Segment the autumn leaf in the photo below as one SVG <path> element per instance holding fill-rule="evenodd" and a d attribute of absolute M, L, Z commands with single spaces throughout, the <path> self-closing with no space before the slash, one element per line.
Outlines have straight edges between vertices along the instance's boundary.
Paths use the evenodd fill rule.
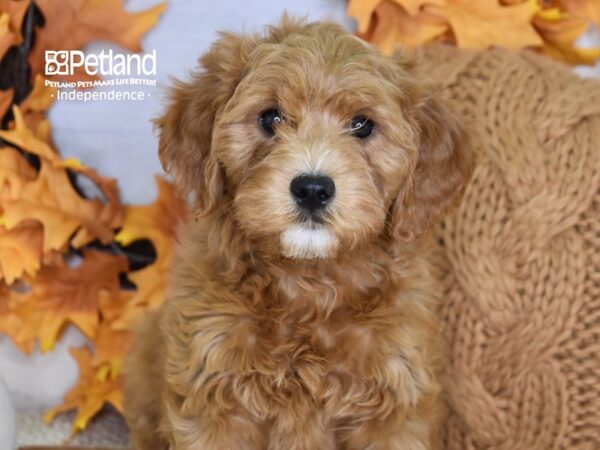
<path fill-rule="evenodd" d="M 14 122 L 14 129 L 10 130 L 0 130 L 0 138 L 14 145 L 53 162 L 59 162 L 59 157 L 55 151 L 45 142 L 39 139 L 32 130 L 27 127 L 25 120 L 20 108 L 16 105 L 13 106 Z"/>
<path fill-rule="evenodd" d="M 32 291 L 28 298 L 34 310 L 29 312 L 29 318 L 38 324 L 38 330 L 36 334 L 40 341 L 40 348 L 43 352 L 52 349 L 63 327 L 68 323 L 76 325 L 80 331 L 90 339 L 94 338 L 98 329 L 99 319 L 100 293 L 104 290 L 115 296 L 119 296 L 119 274 L 128 271 L 128 263 L 125 258 L 103 252 L 86 249 L 83 253 L 83 259 L 80 266 L 72 268 L 65 264 L 54 266 L 48 266 L 41 269 L 35 279 L 30 282 Z"/>
<path fill-rule="evenodd" d="M 16 35 L 11 31 L 9 24 L 10 18 L 7 13 L 0 14 L 0 58 L 4 57 L 7 51 L 11 46 L 16 44 L 18 40 Z"/>
<path fill-rule="evenodd" d="M 578 17 L 585 18 L 594 23 L 600 28 L 600 1 L 596 0 L 551 0 L 550 4 L 555 6 L 564 11 Z"/>
<path fill-rule="evenodd" d="M 5 0 L 0 0 L 0 58 L 3 58 L 10 47 L 18 44 L 22 42 L 22 38 L 20 30 L 26 12 L 30 2 L 25 1 Z"/>
<path fill-rule="evenodd" d="M 11 89 L 7 89 L 9 90 L 0 91 L 0 115 L 3 117 L 11 106 L 13 98 L 13 90 Z"/>
<path fill-rule="evenodd" d="M 600 58 L 600 48 L 579 48 L 575 47 L 577 39 L 588 29 L 590 23 L 589 18 L 566 13 L 557 8 L 553 8 L 540 11 L 535 17 L 533 23 L 545 42 L 542 51 L 552 57 L 573 63 L 585 63 L 592 64 Z"/>
<path fill-rule="evenodd" d="M 374 44 L 385 53 L 391 53 L 396 45 L 411 47 L 433 42 L 442 42 L 470 48 L 487 48 L 493 46 L 502 46 L 513 49 L 532 48 L 551 57 L 571 63 L 594 64 L 600 56 L 600 48 L 576 48 L 576 41 L 592 22 L 600 26 L 600 0 L 494 0 L 350 0 L 348 4 L 348 14 L 356 19 L 358 26 L 358 36 Z M 442 27 L 450 27 L 450 32 Z"/>
<path fill-rule="evenodd" d="M 44 56 L 46 50 L 71 50 L 80 49 L 90 42 L 96 40 L 103 40 L 113 42 L 128 50 L 135 52 L 141 51 L 140 39 L 144 33 L 154 26 L 166 7 L 165 3 L 159 4 L 145 11 L 134 13 L 129 13 L 123 10 L 123 0 L 63 0 L 59 2 L 55 0 L 35 0 L 45 19 L 45 26 L 42 32 L 36 36 L 36 41 L 29 58 L 33 73 L 43 73 L 45 61 Z"/>
<path fill-rule="evenodd" d="M 123 245 L 128 245 L 139 239 L 150 239 L 154 246 L 157 254 L 156 262 L 140 270 L 132 272 L 127 277 L 137 286 L 137 290 L 127 304 L 127 308 L 120 319 L 116 321 L 114 327 L 118 329 L 129 329 L 136 320 L 146 311 L 155 309 L 163 302 L 166 284 L 166 273 L 169 266 L 176 226 L 186 217 L 186 208 L 185 201 L 177 194 L 175 186 L 162 178 L 157 176 L 158 195 L 157 199 L 153 204 L 145 206 L 131 206 L 126 208 L 124 224 L 120 232 L 115 236 L 115 240 Z"/>
<path fill-rule="evenodd" d="M 34 276 L 40 268 L 42 260 L 42 250 L 43 232 L 40 224 L 32 221 L 22 223 L 9 231 L 0 225 L 0 279 L 3 279 L 9 285 L 19 278 L 25 275 Z"/>
<path fill-rule="evenodd" d="M 445 33 L 448 29 L 448 25 L 438 17 L 425 11 L 420 12 L 412 17 L 399 5 L 390 1 L 382 1 L 375 11 L 375 20 L 378 25 L 365 34 L 360 36 L 376 45 L 384 54 L 391 54 L 399 44 L 408 47 L 415 47 L 431 41 Z"/>
<path fill-rule="evenodd" d="M 22 111 L 27 112 L 31 111 L 38 112 L 47 111 L 55 101 L 56 97 L 57 88 L 45 85 L 45 79 L 40 74 L 36 74 L 32 90 L 25 100 L 21 103 L 20 107 Z"/>
<path fill-rule="evenodd" d="M 3 200 L 13 199 L 14 200 L 19 198 L 24 186 L 35 179 L 36 173 L 34 169 L 30 166 L 22 155 L 14 148 L 6 146 L 0 149 L 0 206 Z"/>
<path fill-rule="evenodd" d="M 113 404 L 118 410 L 122 411 L 121 400 L 121 370 L 123 358 L 131 342 L 132 336 L 130 331 L 118 330 L 113 329 L 111 325 L 122 313 L 130 296 L 129 292 L 116 293 L 107 291 L 99 291 L 99 298 L 100 308 L 103 320 L 94 339 L 94 352 L 92 356 L 87 348 L 77 349 L 71 349 L 71 353 L 78 363 L 80 371 L 80 377 L 78 383 L 65 397 L 63 404 L 53 409 L 46 414 L 45 419 L 50 422 L 56 414 L 73 409 L 77 409 L 77 416 L 74 422 L 73 432 L 85 428 L 89 420 L 107 403 Z"/>
<path fill-rule="evenodd" d="M 164 301 L 166 286 L 166 275 L 168 270 L 170 253 L 161 262 L 157 262 L 137 271 L 128 273 L 128 278 L 136 285 L 137 289 L 127 305 L 127 307 L 120 318 L 113 323 L 113 328 L 117 330 L 128 330 L 132 329 L 138 319 L 142 317 L 147 312 L 156 310 Z"/>
<path fill-rule="evenodd" d="M 347 14 L 356 19 L 358 26 L 358 34 L 364 34 L 368 32 L 369 25 L 378 6 L 384 3 L 393 3 L 400 7 L 411 16 L 416 16 L 419 12 L 422 6 L 426 4 L 441 4 L 445 0 L 389 0 L 389 2 L 378 0 L 349 0 L 348 5 Z M 387 9 L 391 9 L 390 5 L 380 9 L 379 20 L 384 20 L 388 17 L 382 12 Z M 400 23 L 394 23 L 393 27 L 401 28 L 406 24 Z M 390 28 L 384 25 L 382 33 Z M 386 23 L 392 23 L 394 20 L 386 20 Z"/>
<path fill-rule="evenodd" d="M 118 186 L 116 179 L 100 176 L 95 170 L 83 165 L 78 161 L 74 159 L 62 160 L 62 166 L 70 169 L 74 172 L 83 175 L 91 180 L 101 191 L 104 199 L 103 204 L 104 205 L 97 218 L 97 221 L 104 224 L 111 229 L 116 229 L 122 226 L 124 218 L 124 210 L 123 206 L 120 202 Z M 74 245 L 77 246 L 76 242 Z"/>
<path fill-rule="evenodd" d="M 449 0 L 445 3 L 440 5 L 426 5 L 425 10 L 445 18 L 451 26 L 459 46 L 469 48 L 486 48 L 492 46 L 502 46 L 513 49 L 517 49 L 528 46 L 540 46 L 544 43 L 533 27 L 531 22 L 539 7 L 536 0 L 528 0 L 523 3 L 512 6 L 501 6 L 497 0 Z"/>
<path fill-rule="evenodd" d="M 16 0 L 0 0 L 0 11 L 9 17 L 9 27 L 12 33 L 14 34 L 16 43 L 22 42 L 21 29 L 26 12 L 30 4 L 30 1 Z"/>
<path fill-rule="evenodd" d="M 121 291 L 117 294 L 106 291 L 101 291 L 99 299 L 102 320 L 97 334 L 94 340 L 95 350 L 93 362 L 94 366 L 100 368 L 97 376 L 99 380 L 103 380 L 108 377 L 115 378 L 120 374 L 124 357 L 130 345 L 132 339 L 132 335 L 131 331 L 123 329 L 118 329 L 113 326 L 123 315 L 133 295 L 133 291 Z"/>
<path fill-rule="evenodd" d="M 128 206 L 125 210 L 125 217 L 122 229 L 116 236 L 115 240 L 123 245 L 128 245 L 136 240 L 148 238 L 153 241 L 160 259 L 162 254 L 170 251 L 171 242 L 175 235 L 175 226 L 186 217 L 186 207 L 185 202 L 178 194 L 174 185 L 158 175 L 155 179 L 158 189 L 158 195 L 156 201 L 150 205 L 136 206 Z"/>
<path fill-rule="evenodd" d="M 7 333 L 7 329 L 12 329 L 13 325 L 9 323 L 13 318 L 8 318 L 9 315 L 14 315 L 12 312 L 13 305 L 11 303 L 11 291 L 7 284 L 3 282 L 0 282 L 0 333 Z M 20 319 L 16 318 L 20 321 Z"/>
<path fill-rule="evenodd" d="M 381 0 L 349 0 L 348 4 L 347 13 L 350 16 L 356 19 L 358 27 L 358 33 L 366 33 L 369 28 L 369 25 L 376 8 L 381 2 Z"/>
<path fill-rule="evenodd" d="M 2 201 L 2 206 L 4 210 L 0 218 L 0 222 L 9 229 L 16 227 L 22 220 L 32 219 L 36 220 L 44 226 L 44 252 L 63 248 L 69 242 L 77 249 L 95 239 L 106 243 L 112 239 L 113 233 L 111 227 L 116 226 L 116 221 L 109 214 L 118 214 L 109 205 L 105 205 L 99 200 L 87 200 L 80 197 L 71 184 L 65 171 L 43 162 L 41 169 L 36 180 L 25 184 L 18 199 Z M 110 209 L 109 213 L 105 213 L 106 207 Z"/>
<path fill-rule="evenodd" d="M 78 349 L 71 349 L 70 352 L 77 363 L 79 368 L 79 379 L 76 386 L 69 391 L 65 396 L 63 404 L 51 410 L 43 417 L 47 423 L 53 420 L 56 415 L 63 412 L 75 409 L 77 412 L 73 425 L 74 432 L 84 429 L 91 418 L 102 409 L 103 406 L 108 403 L 113 405 L 117 410 L 122 411 L 122 382 L 120 378 L 101 380 L 97 378 L 97 370 L 93 365 L 93 358 L 90 351 L 86 346 Z"/>
<path fill-rule="evenodd" d="M 417 15 L 424 5 L 442 5 L 447 0 L 393 0 L 398 4 L 402 6 L 411 16 Z"/>
<path fill-rule="evenodd" d="M 31 354 L 35 346 L 37 332 L 38 328 L 37 317 L 35 314 L 35 308 L 29 301 L 29 295 L 18 293 L 11 290 L 5 283 L 0 283 L 0 333 L 4 333 L 10 336 L 14 344 L 23 352 L 27 354 Z"/>

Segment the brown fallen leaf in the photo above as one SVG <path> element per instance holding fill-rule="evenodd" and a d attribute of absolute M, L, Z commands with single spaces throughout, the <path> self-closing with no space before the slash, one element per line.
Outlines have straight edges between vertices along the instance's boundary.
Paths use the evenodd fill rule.
<path fill-rule="evenodd" d="M 13 90 L 11 89 L 7 89 L 9 90 L 0 91 L 0 117 L 4 117 L 4 116 L 10 107 L 12 103 L 13 97 Z"/>
<path fill-rule="evenodd" d="M 492 46 L 502 46 L 512 49 L 517 49 L 529 46 L 543 46 L 542 38 L 538 35 L 531 22 L 540 7 L 536 0 L 529 0 L 513 6 L 501 6 L 497 0 L 447 0 L 444 4 L 434 5 L 425 5 L 425 10 L 446 19 L 452 28 L 457 43 L 460 47 L 473 48 L 486 48 Z"/>
<path fill-rule="evenodd" d="M 10 18 L 7 12 L 0 15 L 0 58 L 3 58 L 6 53 L 11 46 L 17 44 L 18 40 L 17 36 L 13 32 L 10 28 Z"/>
<path fill-rule="evenodd" d="M 60 159 L 56 151 L 49 146 L 48 143 L 38 137 L 26 124 L 22 111 L 17 105 L 13 105 L 14 123 L 14 128 L 11 130 L 0 130 L 0 138 L 31 153 L 46 159 L 54 163 L 58 163 Z"/>
<path fill-rule="evenodd" d="M 550 5 L 560 8 L 561 10 L 579 17 L 586 18 L 595 24 L 600 28 L 600 1 L 596 0 L 546 0 Z"/>
<path fill-rule="evenodd" d="M 0 283 L 0 333 L 4 333 L 10 336 L 13 343 L 23 352 L 30 355 L 35 347 L 37 332 L 39 328 L 39 317 L 36 313 L 35 307 L 29 300 L 29 295 L 18 293 L 9 289 L 5 283 Z"/>
<path fill-rule="evenodd" d="M 175 234 L 175 228 L 186 216 L 186 206 L 185 202 L 178 193 L 174 185 L 158 175 L 155 179 L 158 190 L 158 197 L 151 205 L 133 206 L 126 207 L 123 226 L 119 233 L 115 236 L 115 240 L 123 245 L 128 245 L 136 240 L 148 238 L 155 244 L 159 260 L 164 252 L 170 252 L 170 247 Z"/>
<path fill-rule="evenodd" d="M 170 258 L 170 253 L 163 256 L 162 260 L 154 263 L 140 270 L 128 273 L 128 278 L 136 285 L 137 289 L 132 296 L 128 303 L 123 313 L 111 326 L 118 331 L 131 330 L 139 319 L 148 312 L 156 310 L 164 301 L 166 286 L 166 275 L 168 270 Z"/>
<path fill-rule="evenodd" d="M 581 63 L 592 64 L 600 58 L 600 47 L 592 48 L 576 48 L 576 42 L 581 35 L 587 30 L 590 25 L 590 21 L 588 17 L 584 17 L 562 11 L 557 8 L 551 8 L 539 12 L 535 17 L 533 23 L 535 27 L 545 42 L 542 51 L 555 59 L 560 59 L 574 64 Z"/>
<path fill-rule="evenodd" d="M 154 310 L 160 306 L 164 299 L 166 284 L 166 274 L 170 261 L 176 225 L 186 217 L 186 206 L 184 201 L 178 194 L 174 185 L 157 176 L 156 180 L 158 187 L 158 198 L 153 204 L 146 206 L 128 207 L 123 227 L 114 239 L 124 245 L 128 245 L 136 240 L 146 238 L 150 239 L 155 247 L 157 254 L 156 262 L 140 270 L 130 273 L 128 277 L 137 286 L 137 290 L 128 303 L 125 311 L 120 319 L 116 321 L 114 326 L 119 329 L 128 329 L 147 311 Z"/>
<path fill-rule="evenodd" d="M 357 21 L 358 29 L 358 34 L 366 33 L 369 28 L 370 23 L 375 10 L 382 0 L 348 0 L 347 14 L 352 17 Z"/>
<path fill-rule="evenodd" d="M 4 280 L 9 285 L 25 275 L 34 276 L 40 268 L 42 260 L 42 249 L 43 233 L 41 225 L 36 222 L 31 221 L 27 222 L 23 222 L 16 227 L 8 231 L 4 227 L 0 226 L 0 280 Z"/>
<path fill-rule="evenodd" d="M 15 36 L 16 44 L 22 42 L 21 29 L 26 12 L 30 4 L 30 1 L 20 0 L 0 0 L 0 10 L 3 14 L 7 14 L 9 17 L 9 25 L 10 29 Z"/>
<path fill-rule="evenodd" d="M 398 4 L 402 6 L 411 16 L 417 15 L 424 5 L 440 5 L 444 4 L 446 0 L 393 0 Z"/>
<path fill-rule="evenodd" d="M 385 54 L 391 54 L 398 45 L 406 47 L 416 47 L 432 41 L 446 33 L 449 29 L 444 20 L 426 11 L 422 11 L 411 17 L 400 5 L 388 0 L 381 2 L 375 11 L 375 20 L 376 26 L 371 28 L 368 32 L 359 36 L 374 44 Z"/>
<path fill-rule="evenodd" d="M 82 262 L 78 267 L 72 268 L 65 264 L 57 266 L 47 266 L 42 268 L 31 282 L 32 291 L 29 297 L 29 301 L 34 309 L 33 313 L 29 311 L 30 316 L 38 325 L 38 330 L 36 334 L 40 341 L 40 348 L 43 352 L 52 349 L 63 327 L 67 324 L 75 324 L 83 334 L 92 339 L 96 336 L 100 318 L 100 293 L 105 290 L 112 296 L 119 296 L 119 275 L 128 271 L 128 263 L 125 258 L 103 252 L 92 250 L 84 250 Z"/>
<path fill-rule="evenodd" d="M 120 203 L 119 192 L 116 179 L 100 176 L 95 170 L 83 165 L 76 159 L 62 160 L 61 166 L 72 170 L 73 172 L 81 174 L 90 179 L 101 191 L 104 199 L 103 203 L 104 205 L 97 218 L 98 222 L 105 224 L 112 230 L 122 227 L 124 218 L 125 211 L 123 205 Z M 76 242 L 73 245 L 78 246 Z"/>
<path fill-rule="evenodd" d="M 39 112 L 48 111 L 56 99 L 57 88 L 50 86 L 46 86 L 44 77 L 36 73 L 32 90 L 25 100 L 20 105 L 21 110 L 26 113 L 30 111 Z"/>
<path fill-rule="evenodd" d="M 84 429 L 91 418 L 107 403 L 112 404 L 117 410 L 122 411 L 122 382 L 120 378 L 101 380 L 98 379 L 97 372 L 92 363 L 93 359 L 91 352 L 86 346 L 78 349 L 73 348 L 70 351 L 77 363 L 79 368 L 79 379 L 76 385 L 66 394 L 63 404 L 52 409 L 43 418 L 47 423 L 52 421 L 56 415 L 69 410 L 75 409 L 77 412 L 73 425 L 73 432 Z"/>
<path fill-rule="evenodd" d="M 38 33 L 34 47 L 30 54 L 29 59 L 33 73 L 43 73 L 45 62 L 44 54 L 46 50 L 71 50 L 80 49 L 90 42 L 96 40 L 103 40 L 113 42 L 128 50 L 135 52 L 141 52 L 140 38 L 145 33 L 154 26 L 166 7 L 166 3 L 161 3 L 145 11 L 133 13 L 129 13 L 123 10 L 123 0 L 63 0 L 59 2 L 55 0 L 36 0 L 37 5 L 43 13 L 46 24 L 42 32 Z"/>
<path fill-rule="evenodd" d="M 26 219 L 36 220 L 44 226 L 44 252 L 63 249 L 68 243 L 78 248 L 96 239 L 106 243 L 112 239 L 113 235 L 112 227 L 116 225 L 114 217 L 104 217 L 110 214 L 103 213 L 106 207 L 100 200 L 87 200 L 80 197 L 71 184 L 65 171 L 50 164 L 42 162 L 41 169 L 36 180 L 25 184 L 18 199 L 1 201 L 3 212 L 0 218 L 0 223 L 10 230 Z"/>
<path fill-rule="evenodd" d="M 116 241 L 123 245 L 128 245 L 137 240 L 146 238 L 151 240 L 155 248 L 157 256 L 154 263 L 142 269 L 129 273 L 128 277 L 137 287 L 121 317 L 115 321 L 114 327 L 121 330 L 130 329 L 133 324 L 144 312 L 155 309 L 163 303 L 166 284 L 166 273 L 169 266 L 176 226 L 186 217 L 186 203 L 178 194 L 174 185 L 160 177 L 156 177 L 158 189 L 158 196 L 155 202 L 150 205 L 142 206 L 131 206 L 126 208 L 125 217 L 122 229 L 115 237 Z"/>
<path fill-rule="evenodd" d="M 0 148 L 0 206 L 3 200 L 15 200 L 19 198 L 24 186 L 35 179 L 36 173 L 32 166 L 28 163 L 18 150 L 7 146 Z"/>
<path fill-rule="evenodd" d="M 100 370 L 97 375 L 100 380 L 104 380 L 108 377 L 115 378 L 120 375 L 124 357 L 130 345 L 132 338 L 132 333 L 128 330 L 116 329 L 113 325 L 123 314 L 133 294 L 133 291 L 121 291 L 116 295 L 107 291 L 101 291 L 99 299 L 102 318 L 97 334 L 94 340 L 94 352 L 93 365 Z"/>

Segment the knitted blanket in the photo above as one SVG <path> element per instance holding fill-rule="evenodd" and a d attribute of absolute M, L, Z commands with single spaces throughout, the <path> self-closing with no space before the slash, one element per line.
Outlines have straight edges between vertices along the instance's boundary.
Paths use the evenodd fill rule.
<path fill-rule="evenodd" d="M 466 53 L 447 48 L 425 50 L 434 78 L 446 86 L 445 93 L 460 114 L 464 115 L 476 133 L 477 169 L 459 209 L 439 227 L 439 262 L 445 295 L 440 311 L 450 354 L 450 368 L 446 385 L 450 414 L 444 435 L 447 450 L 485 449 L 498 450 L 600 449 L 600 82 L 577 78 L 559 64 L 532 54 L 492 50 L 481 53 Z"/>

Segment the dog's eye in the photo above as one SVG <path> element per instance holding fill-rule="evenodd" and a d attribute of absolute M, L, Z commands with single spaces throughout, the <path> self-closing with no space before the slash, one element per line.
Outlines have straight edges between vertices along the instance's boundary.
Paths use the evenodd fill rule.
<path fill-rule="evenodd" d="M 258 121 L 259 125 L 263 128 L 265 132 L 272 136 L 275 134 L 275 126 L 280 123 L 284 120 L 280 111 L 276 109 L 270 109 L 265 111 L 259 116 Z"/>
<path fill-rule="evenodd" d="M 373 132 L 375 127 L 374 123 L 366 117 L 361 115 L 356 115 L 352 120 L 350 124 L 350 131 L 352 135 L 362 139 L 369 137 Z"/>

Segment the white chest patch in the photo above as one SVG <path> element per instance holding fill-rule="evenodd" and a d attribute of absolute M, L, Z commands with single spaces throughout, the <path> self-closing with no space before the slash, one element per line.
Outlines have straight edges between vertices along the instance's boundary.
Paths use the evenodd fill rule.
<path fill-rule="evenodd" d="M 333 233 L 324 228 L 318 228 L 314 229 L 301 225 L 294 225 L 285 230 L 281 235 L 281 240 L 284 256 L 300 259 L 305 259 L 324 258 L 332 256 L 338 244 L 338 239 Z"/>

